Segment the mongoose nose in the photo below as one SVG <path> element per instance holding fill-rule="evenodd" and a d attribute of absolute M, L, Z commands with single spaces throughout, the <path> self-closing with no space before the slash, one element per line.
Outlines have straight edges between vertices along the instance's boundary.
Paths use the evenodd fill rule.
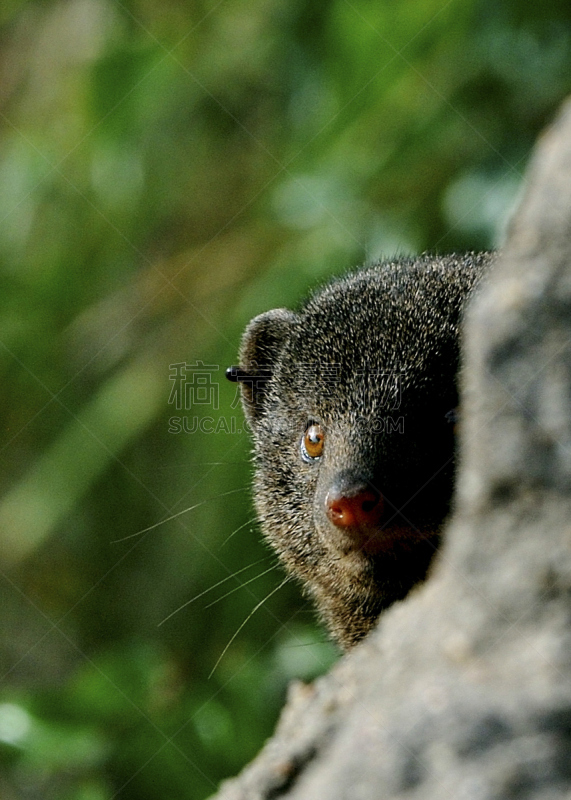
<path fill-rule="evenodd" d="M 325 500 L 326 514 L 331 522 L 339 528 L 358 528 L 371 527 L 377 525 L 384 511 L 383 499 L 381 494 L 368 488 L 355 493 L 341 492 L 333 488 L 328 491 Z"/>

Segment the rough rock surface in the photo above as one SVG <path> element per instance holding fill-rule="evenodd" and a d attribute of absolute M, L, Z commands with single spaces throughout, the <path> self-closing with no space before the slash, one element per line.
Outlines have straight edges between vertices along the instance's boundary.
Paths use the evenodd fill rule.
<path fill-rule="evenodd" d="M 374 632 L 313 686 L 295 685 L 274 736 L 240 776 L 223 784 L 216 800 L 265 800 L 282 797 L 298 800 L 449 800 L 562 800 L 571 798 L 571 102 L 567 104 L 555 124 L 542 137 L 528 175 L 528 187 L 500 261 L 486 288 L 479 296 L 469 319 L 461 439 L 462 464 L 458 486 L 457 509 L 430 580 L 384 614 Z"/>

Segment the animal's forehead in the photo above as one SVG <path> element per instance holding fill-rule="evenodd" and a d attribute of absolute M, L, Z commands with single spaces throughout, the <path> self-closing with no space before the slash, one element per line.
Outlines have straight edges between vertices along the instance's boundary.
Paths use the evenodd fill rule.
<path fill-rule="evenodd" d="M 413 409 L 427 405 L 435 391 L 429 372 L 416 370 L 401 371 L 382 368 L 377 369 L 361 365 L 353 369 L 350 365 L 320 362 L 291 362 L 282 364 L 273 384 L 273 389 L 278 404 L 283 404 L 290 414 L 296 413 L 310 417 L 315 416 L 322 420 L 335 419 L 338 423 L 344 416 L 351 417 L 356 414 L 365 419 Z M 436 394 L 446 390 L 442 384 L 436 388 Z"/>
<path fill-rule="evenodd" d="M 453 389 L 455 368 L 450 369 L 456 358 L 454 336 L 433 335 L 428 343 L 423 336 L 391 337 L 381 328 L 371 326 L 365 329 L 365 337 L 350 329 L 342 335 L 332 330 L 327 338 L 300 336 L 299 340 L 290 340 L 282 355 L 276 374 L 276 385 L 287 398 L 286 402 L 310 410 L 334 408 L 337 412 L 357 408 L 366 415 L 389 412 L 399 408 L 417 407 L 432 397 L 447 393 L 451 383 Z"/>
<path fill-rule="evenodd" d="M 328 304 L 314 313 L 307 311 L 300 315 L 299 321 L 284 349 L 282 357 L 296 373 L 306 372 L 306 378 L 330 374 L 342 375 L 348 381 L 356 376 L 373 376 L 389 372 L 421 370 L 427 356 L 439 349 L 450 336 L 450 332 L 409 317 L 387 316 L 369 306 L 351 310 L 345 303 L 331 308 Z"/>
<path fill-rule="evenodd" d="M 363 360 L 354 362 L 340 358 L 336 361 L 330 360 L 309 358 L 305 360 L 297 359 L 284 360 L 277 377 L 281 384 L 289 383 L 298 392 L 325 396 L 340 389 L 345 395 L 349 392 L 366 393 L 370 390 L 390 387 L 406 376 L 406 384 L 415 378 L 418 386 L 418 369 L 407 369 L 406 365 L 401 369 Z"/>

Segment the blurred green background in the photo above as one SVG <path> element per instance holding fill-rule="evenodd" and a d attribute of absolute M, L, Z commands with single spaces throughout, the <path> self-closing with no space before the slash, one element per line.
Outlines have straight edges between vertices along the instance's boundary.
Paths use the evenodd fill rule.
<path fill-rule="evenodd" d="M 259 536 L 249 497 L 249 445 L 232 385 L 223 380 L 223 367 L 235 362 L 240 333 L 250 316 L 274 306 L 295 304 L 309 288 L 352 265 L 399 253 L 491 247 L 500 242 L 534 139 L 571 87 L 571 6 L 567 1 L 413 0 L 211 0 L 5 0 L 0 8 L 0 402 L 2 410 L 0 529 L 0 797 L 4 800 L 200 800 L 246 763 L 272 731 L 290 679 L 310 679 L 326 670 L 337 654 L 315 623 L 312 610 L 292 584 L 279 589 L 248 620 L 248 615 L 284 578 Z M 209 374 L 220 401 L 177 410 L 172 400 L 172 364 L 215 365 Z M 215 421 L 217 432 L 179 433 L 174 417 Z"/>

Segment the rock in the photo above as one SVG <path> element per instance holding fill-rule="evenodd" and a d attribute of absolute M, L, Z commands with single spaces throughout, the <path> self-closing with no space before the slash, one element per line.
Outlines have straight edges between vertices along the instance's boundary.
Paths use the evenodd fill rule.
<path fill-rule="evenodd" d="M 312 687 L 297 686 L 292 692 L 273 737 L 240 776 L 223 784 L 216 800 L 267 800 L 281 796 L 290 800 L 444 800 L 562 800 L 571 798 L 571 101 L 567 103 L 554 125 L 542 136 L 528 174 L 528 187 L 497 267 L 473 306 L 467 325 L 465 383 L 462 406 L 461 463 L 455 512 L 430 579 L 383 615 L 375 631 Z"/>

